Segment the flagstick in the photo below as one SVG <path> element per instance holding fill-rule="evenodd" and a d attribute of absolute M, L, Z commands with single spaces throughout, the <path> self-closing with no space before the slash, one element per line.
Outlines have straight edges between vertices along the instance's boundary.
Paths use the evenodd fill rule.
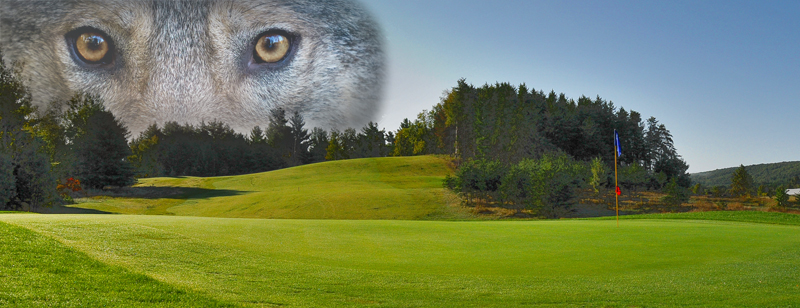
<path fill-rule="evenodd" d="M 616 131 L 615 134 L 615 141 L 614 150 L 615 154 L 614 156 L 615 166 L 614 164 L 615 170 L 615 189 L 614 193 L 616 201 L 616 217 L 617 227 L 619 227 L 619 209 L 618 205 L 619 203 L 619 199 L 618 188 L 619 190 L 618 182 L 617 161 L 617 156 L 619 155 L 618 151 L 617 142 Z"/>

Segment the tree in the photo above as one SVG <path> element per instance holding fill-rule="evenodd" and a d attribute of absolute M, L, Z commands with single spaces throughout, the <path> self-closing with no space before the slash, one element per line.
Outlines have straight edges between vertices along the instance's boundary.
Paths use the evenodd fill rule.
<path fill-rule="evenodd" d="M 134 167 L 136 178 L 147 177 L 153 177 L 162 175 L 164 168 L 159 159 L 159 134 L 163 139 L 163 135 L 155 123 L 153 124 L 144 131 L 140 133 L 139 137 L 133 139 L 129 145 L 132 153 L 128 159 Z"/>
<path fill-rule="evenodd" d="M 73 124 L 76 131 L 81 131 L 73 140 L 73 149 L 75 157 L 75 176 L 86 186 L 101 189 L 106 186 L 128 186 L 135 183 L 135 171 L 133 165 L 127 159 L 132 153 L 127 143 L 128 131 L 114 116 L 111 112 L 106 111 L 102 104 L 90 96 L 83 96 L 83 102 L 75 114 L 89 114 L 84 118 L 79 116 L 73 118 Z"/>
<path fill-rule="evenodd" d="M 774 198 L 776 202 L 776 207 L 784 209 L 788 206 L 789 195 L 786 192 L 786 188 L 783 186 L 779 186 L 776 190 Z"/>
<path fill-rule="evenodd" d="M 343 138 L 342 137 L 342 133 L 336 130 L 332 130 L 330 134 L 330 138 L 326 150 L 325 160 L 334 160 L 349 159 L 349 153 L 346 151 Z"/>
<path fill-rule="evenodd" d="M 743 165 L 739 165 L 741 166 L 735 170 L 732 176 L 731 183 L 731 193 L 735 196 L 742 196 L 749 195 L 753 184 L 753 180 L 751 176 Z"/>
<path fill-rule="evenodd" d="M 703 188 L 701 184 L 700 183 L 696 183 L 696 184 L 692 186 L 691 190 L 694 195 L 699 195 L 703 193 Z"/>
<path fill-rule="evenodd" d="M 266 138 L 262 130 L 259 126 L 255 126 L 251 131 L 248 140 L 250 144 L 255 144 L 264 143 L 266 142 Z"/>
<path fill-rule="evenodd" d="M 542 216 L 549 218 L 564 217 L 570 210 L 573 188 L 578 185 L 577 179 L 582 178 L 585 170 L 582 164 L 575 163 L 565 154 L 546 154 L 539 160 L 525 159 L 510 167 L 498 183 L 500 192 L 504 199 L 517 209 L 526 208 L 533 211 Z"/>
<path fill-rule="evenodd" d="M 0 208 L 15 210 L 27 209 L 32 210 L 40 206 L 47 206 L 57 202 L 56 180 L 51 171 L 51 165 L 45 144 L 31 132 L 36 125 L 35 108 L 31 106 L 30 96 L 22 84 L 6 66 L 2 59 L 2 52 L 0 52 L 0 169 Z"/>
<path fill-rule="evenodd" d="M 310 153 L 308 152 L 310 136 L 307 129 L 304 128 L 305 123 L 303 118 L 298 111 L 295 111 L 289 121 L 290 133 L 292 145 L 291 151 L 290 166 L 301 165 L 299 164 L 307 163 L 310 159 Z"/>
<path fill-rule="evenodd" d="M 309 143 L 310 153 L 310 157 L 308 163 L 319 162 L 324 161 L 327 153 L 327 149 L 329 145 L 328 133 L 324 130 L 316 127 L 312 129 Z"/>
<path fill-rule="evenodd" d="M 361 131 L 358 135 L 358 147 L 356 150 L 361 157 L 382 157 L 388 155 L 388 149 L 386 145 L 385 130 L 378 130 L 377 123 L 369 122 Z"/>
<path fill-rule="evenodd" d="M 265 132 L 267 143 L 277 152 L 279 157 L 287 164 L 289 164 L 292 156 L 292 146 L 293 142 L 291 134 L 292 134 L 291 129 L 288 125 L 289 122 L 286 117 L 286 111 L 282 108 L 278 108 L 270 110 L 269 120 L 270 122 Z"/>
<path fill-rule="evenodd" d="M 12 200 L 16 193 L 16 181 L 14 175 L 14 166 L 10 156 L 0 152 L 0 206 L 4 207 L 7 204 Z"/>
<path fill-rule="evenodd" d="M 689 195 L 687 189 L 679 185 L 676 178 L 674 178 L 665 186 L 664 191 L 667 194 L 660 200 L 672 210 L 689 201 Z"/>
<path fill-rule="evenodd" d="M 605 165 L 600 157 L 597 157 L 592 160 L 590 165 L 591 167 L 591 178 L 589 182 L 593 189 L 595 193 L 599 193 L 598 187 L 600 186 L 602 181 L 605 180 L 606 176 Z"/>

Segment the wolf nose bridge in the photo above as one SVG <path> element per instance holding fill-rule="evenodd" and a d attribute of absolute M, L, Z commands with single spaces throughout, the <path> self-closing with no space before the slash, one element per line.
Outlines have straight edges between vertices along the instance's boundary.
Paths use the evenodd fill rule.
<path fill-rule="evenodd" d="M 206 118 L 215 111 L 214 103 L 214 86 L 210 62 L 212 53 L 208 41 L 207 28 L 202 18 L 196 15 L 204 15 L 203 11 L 196 8 L 182 11 L 179 5 L 183 2 L 168 3 L 155 12 L 166 16 L 154 19 L 161 21 L 151 39 L 150 48 L 154 60 L 152 64 L 147 97 L 158 112 L 156 116 L 166 120 L 170 120 L 182 122 L 198 122 Z"/>

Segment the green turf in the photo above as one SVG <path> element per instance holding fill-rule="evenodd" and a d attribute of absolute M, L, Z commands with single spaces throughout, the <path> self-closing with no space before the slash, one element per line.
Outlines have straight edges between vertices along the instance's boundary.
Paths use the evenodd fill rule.
<path fill-rule="evenodd" d="M 263 173 L 225 177 L 199 178 L 194 177 L 141 179 L 139 184 L 129 190 L 132 196 L 83 198 L 73 207 L 125 214 L 169 214 L 189 216 L 265 218 L 332 219 L 460 219 L 473 217 L 467 211 L 458 206 L 459 200 L 442 186 L 444 176 L 452 172 L 443 158 L 431 156 L 358 159 L 318 163 Z"/>
<path fill-rule="evenodd" d="M 197 292 L 188 292 L 183 289 L 168 285 L 141 274 L 136 274 L 118 266 L 110 266 L 92 259 L 82 253 L 67 247 L 56 241 L 23 228 L 0 222 L 0 286 L 0 307 L 176 307 L 183 306 L 206 307 L 230 307 Z"/>
<path fill-rule="evenodd" d="M 393 307 L 505 307 L 526 306 L 549 307 L 790 307 L 800 303 L 800 226 L 728 221 L 660 219 L 634 219 L 621 221 L 619 227 L 609 220 L 511 221 L 279 220 L 156 216 L 97 215 L 15 215 L 0 215 L 0 219 L 53 237 L 105 263 L 130 269 L 179 288 L 203 293 L 219 300 L 249 306 L 329 307 L 334 306 Z"/>
<path fill-rule="evenodd" d="M 760 223 L 790 225 L 800 225 L 800 215 L 794 214 L 775 212 L 743 211 L 709 211 L 707 212 L 671 213 L 655 214 L 629 215 L 620 216 L 620 219 L 669 219 L 692 220 L 705 220 L 728 221 Z M 615 219 L 614 215 L 609 217 L 587 218 L 588 219 L 610 220 Z"/>

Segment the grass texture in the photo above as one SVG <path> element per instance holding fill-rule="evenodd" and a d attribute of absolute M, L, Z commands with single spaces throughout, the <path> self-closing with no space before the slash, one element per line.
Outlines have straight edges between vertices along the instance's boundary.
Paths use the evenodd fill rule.
<path fill-rule="evenodd" d="M 246 219 L 162 216 L 96 215 L 0 215 L 0 221 L 27 228 L 86 254 L 118 271 L 107 274 L 112 279 L 127 275 L 143 275 L 191 294 L 204 294 L 218 301 L 249 307 L 680 307 L 789 307 L 800 303 L 800 226 L 696 219 L 697 213 L 681 219 L 630 219 L 619 222 L 605 220 L 507 221 L 290 220 Z M 29 298 L 37 298 L 61 289 L 57 281 L 31 291 Z M 53 270 L 82 272 L 78 260 L 53 265 Z M 152 280 L 119 278 L 120 289 Z M 23 275 L 16 284 L 22 287 L 39 278 Z M 95 297 L 114 307 L 117 294 L 109 293 L 107 298 Z M 0 253 L 7 255 L 15 246 L 5 245 Z M 188 300 L 184 306 L 206 306 Z M 20 252 L 20 258 L 30 258 L 32 253 Z M 5 263 L 0 269 L 4 273 L 10 270 Z"/>
<path fill-rule="evenodd" d="M 185 306 L 206 307 L 236 307 L 232 305 L 223 304 L 198 292 L 189 292 L 184 288 L 178 288 L 159 281 L 142 274 L 137 274 L 119 266 L 108 265 L 90 258 L 85 254 L 68 247 L 52 239 L 20 227 L 0 223 L 0 255 L 0 306 L 5 307 L 175 307 Z"/>
<path fill-rule="evenodd" d="M 443 177 L 452 172 L 444 158 L 433 156 L 416 156 L 360 159 L 326 162 L 268 172 L 236 176 L 201 178 L 193 177 L 141 179 L 140 183 L 117 196 L 101 196 L 78 199 L 78 204 L 72 207 L 112 213 L 131 214 L 158 214 L 190 216 L 256 218 L 325 219 L 456 219 L 472 217 L 468 211 L 458 206 L 459 200 L 442 186 Z"/>

